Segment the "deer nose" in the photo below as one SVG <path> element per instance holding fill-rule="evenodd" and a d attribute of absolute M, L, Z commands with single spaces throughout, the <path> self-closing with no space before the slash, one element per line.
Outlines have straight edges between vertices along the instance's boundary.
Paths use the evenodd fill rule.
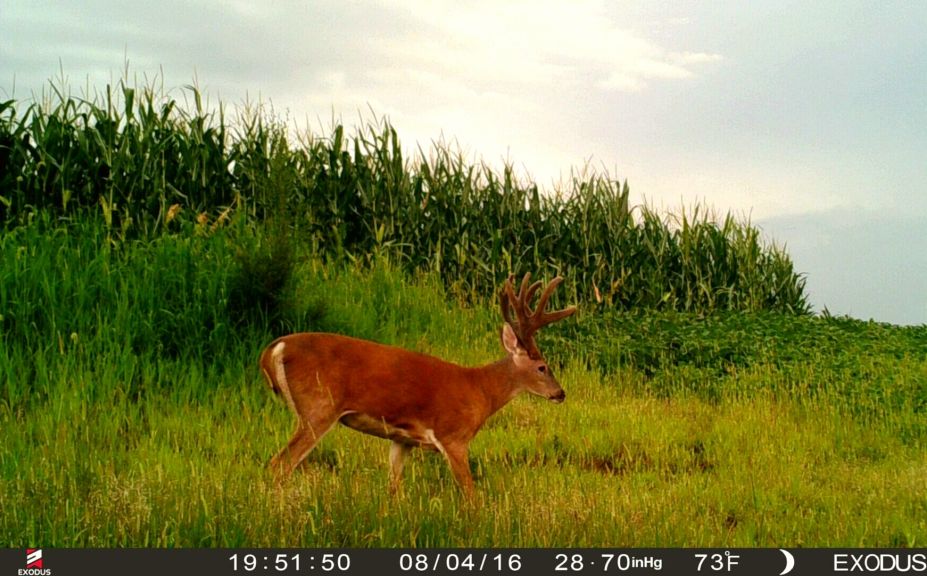
<path fill-rule="evenodd" d="M 556 403 L 562 403 L 565 399 L 565 391 L 562 389 L 556 393 L 550 396 L 549 395 L 549 400 Z"/>

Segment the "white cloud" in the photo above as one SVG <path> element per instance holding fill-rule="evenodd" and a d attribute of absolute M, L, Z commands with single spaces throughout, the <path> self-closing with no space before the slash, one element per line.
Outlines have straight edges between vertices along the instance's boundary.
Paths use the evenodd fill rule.
<path fill-rule="evenodd" d="M 399 67 L 438 71 L 442 77 L 479 86 L 489 84 L 507 87 L 573 87 L 591 81 L 602 90 L 640 91 L 652 80 L 684 79 L 693 76 L 697 66 L 719 61 L 721 55 L 698 52 L 675 52 L 658 45 L 633 29 L 619 27 L 602 2 L 511 2 L 481 1 L 464 3 L 449 1 L 400 2 L 393 0 L 383 0 L 383 5 L 412 17 L 420 26 L 396 36 L 387 44 Z"/>
<path fill-rule="evenodd" d="M 572 2 L 414 1 L 378 0 L 374 3 L 325 3 L 318 12 L 338 14 L 326 39 L 342 39 L 331 45 L 326 61 L 313 64 L 315 75 L 287 87 L 289 96 L 284 105 L 335 114 L 349 122 L 369 109 L 389 117 L 410 152 L 417 143 L 427 149 L 429 143 L 444 134 L 497 169 L 504 157 L 514 159 L 528 174 L 547 186 L 594 153 L 578 126 L 588 125 L 594 99 L 599 110 L 609 96 L 644 93 L 662 83 L 679 82 L 695 77 L 722 56 L 704 51 L 680 51 L 665 47 L 630 25 L 622 25 L 613 7 L 598 1 Z M 613 163 L 616 159 L 613 147 L 602 157 Z"/>
<path fill-rule="evenodd" d="M 684 52 L 680 53 L 675 53 L 671 55 L 671 59 L 682 65 L 717 62 L 723 60 L 723 56 L 719 54 L 698 52 L 697 53 L 689 52 Z"/>
<path fill-rule="evenodd" d="M 699 51 L 683 52 L 664 47 L 644 33 L 606 2 L 591 0 L 573 2 L 543 1 L 362 0 L 354 2 L 336 0 L 259 2 L 210 0 L 201 3 L 167 0 L 164 8 L 105 0 L 84 0 L 81 7 L 58 4 L 69 16 L 55 17 L 59 10 L 31 11 L 28 2 L 14 3 L 15 21 L 28 22 L 29 31 L 18 32 L 20 65 L 13 64 L 21 83 L 37 85 L 56 72 L 59 56 L 70 78 L 105 81 L 121 73 L 126 56 L 132 62 L 131 73 L 156 74 L 163 69 L 167 87 L 183 86 L 194 72 L 211 95 L 236 103 L 248 94 L 269 97 L 277 110 L 289 109 L 295 118 L 327 126 L 332 115 L 349 123 L 369 110 L 390 117 L 409 149 L 446 134 L 490 161 L 510 154 L 540 180 L 547 182 L 591 154 L 577 128 L 590 113 L 589 100 L 610 94 L 643 93 L 658 82 L 676 82 L 693 77 L 719 57 Z M 48 47 L 45 54 L 24 47 L 26 43 Z M 42 39 L 50 21 L 60 30 Z"/>

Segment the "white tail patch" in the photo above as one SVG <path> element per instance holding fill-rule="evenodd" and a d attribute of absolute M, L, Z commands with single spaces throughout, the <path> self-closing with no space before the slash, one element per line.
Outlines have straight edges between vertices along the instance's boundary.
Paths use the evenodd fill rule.
<path fill-rule="evenodd" d="M 291 409 L 295 411 L 295 406 L 287 379 L 284 364 L 283 353 L 285 346 L 285 342 L 280 342 L 272 349 L 271 353 L 274 369 L 275 381 Z"/>

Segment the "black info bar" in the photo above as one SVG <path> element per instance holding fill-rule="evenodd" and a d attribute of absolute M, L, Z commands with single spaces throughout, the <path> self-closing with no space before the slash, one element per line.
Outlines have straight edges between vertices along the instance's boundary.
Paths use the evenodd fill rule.
<path fill-rule="evenodd" d="M 9 548 L 0 550 L 0 576 L 26 576 L 115 575 L 124 576 L 169 575 L 323 575 L 342 576 L 363 575 L 396 576 L 434 575 L 447 576 L 484 575 L 510 576 L 599 575 L 721 575 L 780 576 L 879 574 L 927 574 L 927 549 L 866 549 L 746 548 L 712 549 L 685 548 L 505 549 L 265 549 L 129 549 Z"/>

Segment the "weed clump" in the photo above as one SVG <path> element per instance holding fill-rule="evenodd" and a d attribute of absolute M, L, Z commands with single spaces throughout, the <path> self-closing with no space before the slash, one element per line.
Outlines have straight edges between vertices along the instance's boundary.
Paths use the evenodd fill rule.
<path fill-rule="evenodd" d="M 292 276 L 295 263 L 294 253 L 287 239 L 272 235 L 268 243 L 240 248 L 236 251 L 234 269 L 229 280 L 229 291 L 227 307 L 230 319 L 236 324 L 279 324 L 286 316 L 288 302 L 286 290 Z"/>

